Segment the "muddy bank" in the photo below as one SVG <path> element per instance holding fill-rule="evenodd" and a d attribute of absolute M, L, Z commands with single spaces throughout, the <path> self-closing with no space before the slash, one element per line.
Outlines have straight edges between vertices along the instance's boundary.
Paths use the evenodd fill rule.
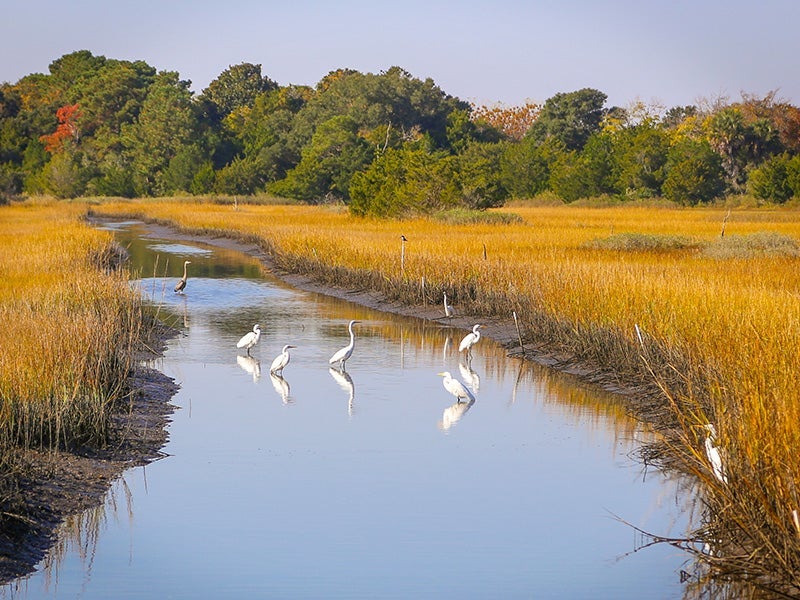
<path fill-rule="evenodd" d="M 168 403 L 178 388 L 173 380 L 156 370 L 138 365 L 129 376 L 130 396 L 116 407 L 112 419 L 109 443 L 102 449 L 52 453 L 30 451 L 19 457 L 19 470 L 7 477 L 7 484 L 13 479 L 12 500 L 7 504 L 10 509 L 0 514 L 0 585 L 31 573 L 55 542 L 57 528 L 68 517 L 100 504 L 111 485 L 126 469 L 147 464 L 164 456 L 161 451 L 168 439 L 167 425 L 175 408 Z M 160 327 L 151 341 L 151 347 L 161 348 L 172 332 Z M 149 355 L 138 357 L 142 360 L 156 356 Z"/>

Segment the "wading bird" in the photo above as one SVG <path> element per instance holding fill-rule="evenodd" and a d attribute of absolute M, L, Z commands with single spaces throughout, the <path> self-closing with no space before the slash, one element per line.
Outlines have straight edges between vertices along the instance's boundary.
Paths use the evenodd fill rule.
<path fill-rule="evenodd" d="M 255 324 L 252 331 L 249 332 L 242 337 L 237 344 L 237 348 L 245 348 L 249 356 L 250 353 L 250 349 L 255 346 L 258 342 L 260 338 L 261 332 L 259 324 Z"/>
<path fill-rule="evenodd" d="M 475 398 L 471 392 L 459 381 L 453 378 L 449 372 L 445 371 L 437 374 L 443 377 L 443 386 L 449 393 L 456 397 L 459 403 L 463 399 L 470 402 L 474 402 Z"/>
<path fill-rule="evenodd" d="M 462 339 L 459 346 L 459 352 L 467 351 L 467 356 L 471 356 L 471 349 L 480 339 L 481 335 L 479 330 L 484 326 L 481 324 L 476 324 L 473 328 L 473 330 Z"/>
<path fill-rule="evenodd" d="M 348 326 L 350 336 L 350 340 L 349 344 L 338 351 L 329 359 L 329 364 L 333 365 L 334 364 L 339 363 L 340 370 L 345 371 L 345 362 L 349 359 L 353 352 L 355 339 L 353 329 L 353 325 L 361 322 L 357 320 L 351 320 Z"/>
<path fill-rule="evenodd" d="M 707 457 L 712 467 L 713 474 L 721 482 L 727 484 L 728 479 L 723 466 L 720 450 L 715 444 L 716 440 L 716 430 L 713 424 L 710 423 L 703 426 L 708 432 L 705 442 L 705 449 Z"/>
<path fill-rule="evenodd" d="M 182 278 L 178 281 L 174 288 L 175 293 L 182 293 L 186 286 L 187 282 L 187 265 L 192 263 L 187 260 L 184 263 L 184 270 Z"/>
<path fill-rule="evenodd" d="M 275 374 L 280 373 L 282 374 L 283 369 L 287 366 L 290 360 L 289 348 L 297 348 L 293 345 L 285 345 L 282 350 L 282 351 L 273 361 L 270 368 L 270 373 Z"/>
<path fill-rule="evenodd" d="M 454 317 L 454 309 L 452 305 L 448 303 L 446 293 L 445 291 L 443 294 L 444 302 L 443 300 L 445 317 L 450 318 Z"/>

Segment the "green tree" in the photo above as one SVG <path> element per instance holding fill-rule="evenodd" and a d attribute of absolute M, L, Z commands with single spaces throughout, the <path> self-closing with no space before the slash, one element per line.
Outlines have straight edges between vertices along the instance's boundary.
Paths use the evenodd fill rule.
<path fill-rule="evenodd" d="M 725 189 L 725 174 L 720 156 L 714 151 L 706 140 L 700 140 L 684 139 L 677 143 L 670 149 L 666 167 L 667 173 L 662 187 L 664 198 L 683 204 L 693 205 L 704 202 L 709 202 L 721 195 Z"/>
<path fill-rule="evenodd" d="M 53 155 L 44 168 L 42 175 L 46 191 L 58 198 L 74 198 L 82 195 L 86 188 L 85 171 L 80 168 L 80 156 L 72 151 L 63 151 Z"/>
<path fill-rule="evenodd" d="M 213 110 L 213 116 L 219 119 L 223 118 L 241 108 L 252 106 L 258 96 L 264 92 L 277 89 L 278 85 L 267 77 L 262 75 L 262 68 L 260 64 L 243 63 L 229 67 L 225 70 L 204 89 L 200 97 L 200 102 L 207 102 Z"/>
<path fill-rule="evenodd" d="M 546 100 L 535 122 L 527 134 L 538 143 L 542 143 L 549 138 L 554 138 L 561 142 L 567 150 L 581 150 L 591 135 L 600 129 L 603 119 L 607 111 L 603 108 L 607 99 L 607 95 L 595 89 L 585 88 L 577 91 L 566 93 L 559 93 Z"/>
<path fill-rule="evenodd" d="M 536 143 L 532 138 L 526 138 L 517 143 L 508 143 L 500 161 L 500 174 L 504 186 L 512 197 L 519 198 L 527 198 L 532 197 L 550 188 L 551 169 L 565 151 L 563 145 L 556 138 L 551 138 L 540 144 Z"/>
<path fill-rule="evenodd" d="M 550 187 L 559 197 L 568 202 L 583 198 L 617 193 L 616 157 L 614 153 L 614 134 L 607 131 L 596 133 L 589 138 L 581 151 L 571 151 L 560 154 L 550 167 Z"/>
<path fill-rule="evenodd" d="M 170 186 L 164 175 L 172 160 L 184 147 L 193 143 L 196 137 L 196 127 L 197 121 L 188 82 L 180 80 L 176 72 L 160 72 L 149 89 L 136 123 L 123 128 L 122 139 L 133 170 L 133 178 L 136 191 L 139 195 L 165 194 Z"/>
<path fill-rule="evenodd" d="M 647 197 L 659 196 L 666 173 L 665 169 L 670 143 L 669 135 L 666 130 L 649 121 L 632 127 L 626 128 L 616 133 L 616 137 L 614 154 L 617 164 L 617 188 L 628 196 Z"/>
<path fill-rule="evenodd" d="M 454 172 L 454 157 L 441 151 L 432 153 L 418 144 L 410 144 L 398 149 L 389 149 L 375 160 L 366 171 L 356 173 L 352 179 L 350 190 L 351 201 L 349 207 L 351 213 L 358 216 L 396 217 L 417 214 L 424 214 L 460 205 L 461 194 Z"/>
<path fill-rule="evenodd" d="M 457 181 L 463 203 L 470 208 L 479 209 L 502 206 L 509 194 L 502 182 L 500 163 L 504 150 L 504 146 L 498 143 L 485 143 L 473 142 L 453 159 L 457 175 Z"/>
<path fill-rule="evenodd" d="M 221 193 L 233 195 L 240 194 L 253 194 L 262 189 L 263 183 L 259 173 L 258 165 L 253 159 L 236 157 L 233 161 L 217 172 L 214 182 L 214 191 Z M 202 171 L 198 171 L 196 178 L 193 182 L 197 187 L 201 184 L 199 176 Z"/>
<path fill-rule="evenodd" d="M 787 202 L 795 193 L 789 178 L 792 158 L 785 152 L 766 161 L 749 173 L 748 182 L 748 191 L 756 197 L 778 203 Z"/>
<path fill-rule="evenodd" d="M 288 172 L 285 179 L 271 184 L 268 189 L 276 194 L 307 201 L 318 201 L 324 198 L 348 200 L 350 183 L 353 174 L 367 167 L 374 157 L 374 149 L 358 133 L 358 123 L 348 116 L 341 115 L 330 119 L 318 127 L 309 145 L 304 148 L 301 160 L 295 168 Z"/>

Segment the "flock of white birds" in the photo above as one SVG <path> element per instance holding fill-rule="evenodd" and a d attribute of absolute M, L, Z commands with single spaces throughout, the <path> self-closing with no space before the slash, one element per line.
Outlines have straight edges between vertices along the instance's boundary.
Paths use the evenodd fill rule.
<path fill-rule="evenodd" d="M 475 402 L 475 398 L 472 392 L 460 381 L 454 378 L 448 370 L 437 374 L 443 377 L 443 387 L 457 399 L 457 403 L 465 402 L 470 404 Z M 345 372 L 346 362 L 352 355 L 355 345 L 355 334 L 353 327 L 360 320 L 350 320 L 348 327 L 350 340 L 348 344 L 340 349 L 329 358 L 329 365 L 338 365 L 340 372 Z M 468 360 L 471 360 L 472 348 L 480 341 L 482 324 L 476 324 L 470 332 L 459 343 L 459 353 L 465 352 Z M 250 356 L 250 350 L 259 342 L 261 335 L 261 327 L 257 322 L 252 330 L 243 335 L 237 343 L 237 348 L 242 349 Z M 270 365 L 270 373 L 274 375 L 281 375 L 291 359 L 289 351 L 294 345 L 288 344 L 283 346 L 281 353 L 276 356 Z M 174 290 L 176 294 L 183 294 L 187 284 L 187 268 L 191 261 L 186 260 L 184 264 L 184 270 L 183 275 L 175 285 Z M 444 316 L 451 319 L 455 313 L 453 306 L 448 303 L 446 293 L 443 293 Z"/>
<path fill-rule="evenodd" d="M 728 478 L 723 465 L 720 450 L 716 443 L 717 433 L 714 425 L 709 423 L 704 426 L 708 432 L 704 444 L 707 457 L 714 475 L 721 483 L 728 484 Z M 443 387 L 457 399 L 457 405 L 463 402 L 470 405 L 476 401 L 473 393 L 460 381 L 452 376 L 448 370 L 437 374 L 443 378 Z M 361 321 L 351 320 L 348 326 L 350 340 L 348 344 L 337 351 L 329 359 L 329 365 L 338 365 L 340 372 L 345 373 L 346 362 L 352 355 L 355 345 L 355 335 L 353 326 Z M 480 340 L 482 324 L 476 324 L 471 331 L 459 343 L 459 353 L 464 352 L 470 361 L 472 349 Z M 271 363 L 270 374 L 282 375 L 283 370 L 290 362 L 290 349 L 297 346 L 287 344 Z M 244 335 L 237 343 L 237 348 L 245 350 L 250 357 L 250 351 L 259 341 L 261 334 L 260 324 L 255 324 L 252 330 Z M 187 267 L 192 262 L 185 260 L 183 275 L 176 284 L 174 288 L 175 293 L 183 294 L 187 284 Z M 455 310 L 448 301 L 446 291 L 443 295 L 444 316 L 449 319 L 455 315 Z M 643 340 L 637 324 L 636 329 L 640 342 Z M 402 242 L 407 241 L 403 236 Z"/>

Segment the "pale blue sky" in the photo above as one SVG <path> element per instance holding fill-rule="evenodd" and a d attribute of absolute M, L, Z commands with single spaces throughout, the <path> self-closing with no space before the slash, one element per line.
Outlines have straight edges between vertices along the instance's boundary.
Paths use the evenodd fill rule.
<path fill-rule="evenodd" d="M 737 101 L 743 92 L 760 96 L 778 89 L 778 97 L 800 106 L 800 2 L 796 0 L 670 0 L 666 1 L 514 0 L 477 1 L 399 0 L 392 2 L 353 0 L 174 0 L 11 0 L 0 7 L 0 82 L 13 82 L 30 73 L 47 73 L 50 62 L 64 54 L 83 49 L 114 59 L 143 60 L 160 70 L 177 71 L 198 93 L 228 66 L 246 62 L 261 64 L 263 74 L 280 84 L 315 84 L 329 71 L 343 67 L 376 74 L 397 64 L 418 78 L 431 78 L 447 93 L 476 103 L 542 101 L 555 94 L 591 86 L 608 94 L 608 105 L 626 106 L 636 99 L 674 107 L 723 96 Z"/>

